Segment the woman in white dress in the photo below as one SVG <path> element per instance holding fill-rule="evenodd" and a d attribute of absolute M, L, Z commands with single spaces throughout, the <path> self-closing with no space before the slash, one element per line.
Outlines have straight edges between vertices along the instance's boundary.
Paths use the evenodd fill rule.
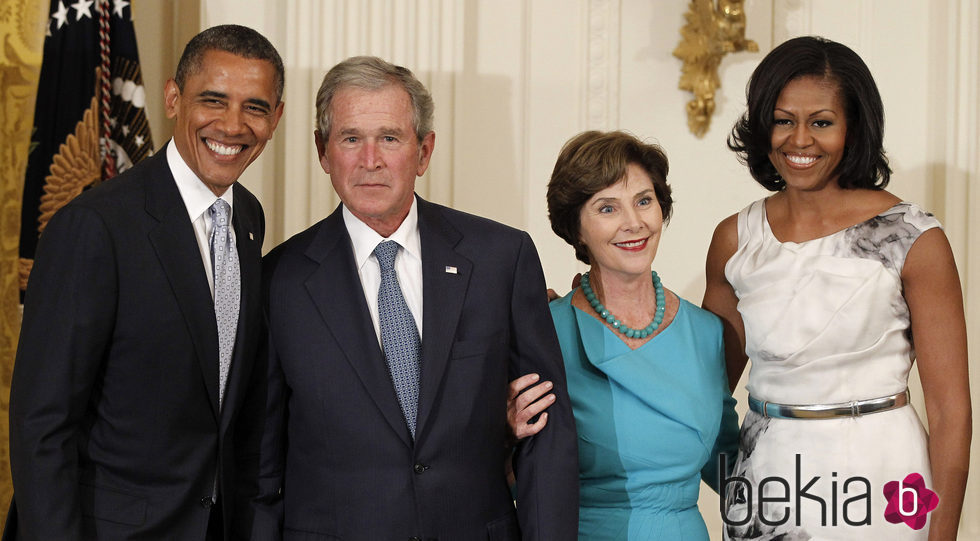
<path fill-rule="evenodd" d="M 908 539 L 955 540 L 967 477 L 971 423 L 965 322 L 960 284 L 949 243 L 938 221 L 930 214 L 884 190 L 891 174 L 883 148 L 883 107 L 868 66 L 848 47 L 821 38 L 803 37 L 789 40 L 772 51 L 754 71 L 747 92 L 748 110 L 735 127 L 728 143 L 749 168 L 753 178 L 774 193 L 719 223 L 707 257 L 707 284 L 703 306 L 723 318 L 729 381 L 735 386 L 750 358 L 750 410 L 743 423 L 735 473 L 723 487 L 726 491 L 725 539 Z M 907 378 L 914 361 L 919 371 L 930 429 L 927 435 L 908 401 Z"/>

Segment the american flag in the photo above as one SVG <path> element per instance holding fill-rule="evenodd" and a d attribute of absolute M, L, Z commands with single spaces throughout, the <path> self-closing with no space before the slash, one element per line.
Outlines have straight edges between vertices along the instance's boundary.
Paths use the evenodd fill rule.
<path fill-rule="evenodd" d="M 51 0 L 36 103 L 30 153 L 25 177 L 21 220 L 20 257 L 20 287 L 25 290 L 38 239 L 50 217 L 73 197 L 97 183 L 125 170 L 153 153 L 153 144 L 145 112 L 145 96 L 129 2 L 122 0 Z"/>

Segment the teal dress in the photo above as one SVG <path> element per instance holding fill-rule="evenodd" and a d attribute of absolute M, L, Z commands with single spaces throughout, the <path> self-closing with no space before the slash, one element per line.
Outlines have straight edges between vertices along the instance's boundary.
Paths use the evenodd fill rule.
<path fill-rule="evenodd" d="M 734 465 L 738 438 L 737 417 L 727 383 L 723 351 L 722 330 L 720 319 L 682 299 L 676 316 L 662 332 L 636 350 L 631 350 L 617 335 L 591 315 L 571 305 L 572 293 L 550 304 L 565 363 L 568 389 L 578 432 L 580 480 L 580 508 L 579 539 L 592 541 L 611 540 L 709 540 L 707 529 L 696 505 L 701 477 L 717 489 L 718 453 L 727 453 L 729 468 Z"/>

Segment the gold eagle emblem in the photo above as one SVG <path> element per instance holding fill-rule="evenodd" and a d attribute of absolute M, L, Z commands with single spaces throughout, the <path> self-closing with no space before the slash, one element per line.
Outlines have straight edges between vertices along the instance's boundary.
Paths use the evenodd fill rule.
<path fill-rule="evenodd" d="M 53 158 L 49 175 L 45 178 L 44 193 L 41 198 L 38 232 L 41 234 L 54 213 L 83 191 L 83 189 L 98 182 L 101 177 L 101 164 L 99 143 L 97 113 L 98 109 L 96 98 L 93 97 L 89 108 L 84 112 L 82 120 L 78 122 L 74 134 L 69 134 L 65 142 L 60 145 L 59 151 Z"/>
<path fill-rule="evenodd" d="M 87 187 L 95 184 L 101 179 L 101 165 L 98 130 L 98 100 L 93 96 L 89 107 L 84 113 L 82 118 L 76 125 L 74 133 L 68 135 L 64 143 L 60 145 L 58 153 L 54 156 L 44 185 L 39 207 L 38 232 L 42 233 L 52 216 Z M 18 272 L 21 291 L 26 290 L 29 275 L 33 265 L 33 260 L 21 258 L 19 264 Z"/>

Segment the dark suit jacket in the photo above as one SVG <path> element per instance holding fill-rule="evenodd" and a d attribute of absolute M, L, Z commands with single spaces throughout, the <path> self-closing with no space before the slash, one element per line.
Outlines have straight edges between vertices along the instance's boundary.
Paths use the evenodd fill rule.
<path fill-rule="evenodd" d="M 269 322 L 267 412 L 254 517 L 244 525 L 254 539 L 353 540 L 438 539 L 443 541 L 543 539 L 576 539 L 578 506 L 578 477 L 576 436 L 559 347 L 547 305 L 542 269 L 529 235 L 491 221 L 418 200 L 418 215 L 422 254 L 423 294 L 421 379 L 416 439 L 408 431 L 368 312 L 340 207 L 329 217 L 281 245 L 264 260 Z M 547 429 L 519 445 L 513 454 L 518 486 L 516 509 L 504 475 L 507 383 L 511 377 L 533 371 L 554 382 L 559 401 L 551 407 Z"/>
<path fill-rule="evenodd" d="M 130 170 L 78 196 L 53 217 L 42 236 L 26 294 L 23 325 L 13 375 L 10 408 L 10 449 L 15 501 L 4 538 L 23 540 L 204 539 L 209 514 L 208 503 L 217 471 L 227 523 L 236 485 L 233 428 L 253 364 L 260 326 L 261 246 L 265 222 L 258 200 L 240 185 L 235 188 L 233 220 L 241 264 L 242 290 L 238 334 L 221 413 L 218 406 L 218 342 L 214 308 L 198 244 L 163 150 Z"/>

